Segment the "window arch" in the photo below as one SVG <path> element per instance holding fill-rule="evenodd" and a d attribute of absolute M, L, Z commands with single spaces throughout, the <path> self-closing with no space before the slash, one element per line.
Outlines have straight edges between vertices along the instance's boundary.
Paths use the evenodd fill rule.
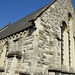
<path fill-rule="evenodd" d="M 72 20 L 72 16 L 71 13 L 68 13 L 68 19 L 69 21 Z"/>
<path fill-rule="evenodd" d="M 63 21 L 62 24 L 61 29 L 62 27 L 63 33 L 67 28 L 67 26 L 65 21 Z"/>
<path fill-rule="evenodd" d="M 72 16 L 69 12 L 68 17 L 69 29 L 71 31 L 73 31 L 72 24 Z"/>

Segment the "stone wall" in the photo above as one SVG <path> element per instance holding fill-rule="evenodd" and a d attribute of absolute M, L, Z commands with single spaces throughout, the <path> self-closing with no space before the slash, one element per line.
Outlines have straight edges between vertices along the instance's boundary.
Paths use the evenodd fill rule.
<path fill-rule="evenodd" d="M 73 66 L 71 66 L 72 68 L 71 69 L 67 67 L 66 65 L 65 66 L 61 65 L 61 26 L 62 26 L 62 23 L 64 21 L 66 22 L 66 25 L 67 25 L 67 32 L 69 31 L 69 27 L 71 27 L 69 26 L 69 21 L 68 21 L 68 14 L 71 13 L 72 16 L 72 27 L 74 26 L 74 20 L 75 18 L 74 18 L 75 15 L 74 14 L 74 10 L 72 5 L 72 1 L 71 0 L 66 0 L 66 2 L 64 0 L 61 1 L 61 0 L 57 0 L 53 5 L 50 6 L 50 8 L 48 8 L 45 12 L 43 12 L 43 14 L 36 20 L 36 24 L 40 25 L 38 23 L 38 20 L 40 21 L 40 24 L 42 26 L 42 29 L 41 30 L 39 29 L 38 49 L 39 48 L 38 50 L 41 51 L 39 52 L 39 57 L 40 58 L 38 63 L 40 65 L 43 65 L 39 67 L 42 67 L 44 69 L 45 68 L 45 70 L 48 70 L 49 69 L 49 70 L 59 70 L 60 71 L 60 70 L 65 72 L 66 71 L 66 72 L 71 72 L 71 70 L 72 70 L 73 73 L 73 70 L 75 70 L 74 64 L 72 63 Z M 71 51 L 72 59 L 74 59 L 74 57 L 75 57 L 74 54 L 72 54 L 72 53 L 75 50 Z M 71 36 L 71 38 L 75 39 L 73 38 L 73 35 Z M 74 46 L 72 46 L 74 50 Z M 71 34 L 73 33 L 73 30 Z M 66 39 L 68 39 L 66 38 Z M 74 61 L 72 60 L 74 62 Z M 68 65 L 68 63 L 67 64 Z M 63 68 L 61 69 L 61 68 Z M 73 68 L 73 70 L 72 69 Z M 39 19 L 40 19 L 40 20 Z M 72 41 L 72 40 L 71 40 Z M 68 43 L 68 42 L 67 42 Z M 73 43 L 74 44 L 74 43 Z M 66 57 L 65 57 L 66 58 Z M 67 60 L 66 60 L 67 61 Z M 67 70 L 66 70 L 67 69 Z"/>
<path fill-rule="evenodd" d="M 67 1 L 61 0 L 57 0 L 57 1 L 41 14 L 35 21 L 35 26 L 33 26 L 23 31 L 10 36 L 1 40 L 0 41 L 0 72 L 1 70 L 0 75 L 18 75 L 22 74 L 33 75 L 55 75 L 59 74 L 60 75 L 65 72 L 65 68 L 68 68 L 64 65 L 61 65 L 61 30 L 62 22 L 65 21 L 67 25 L 67 31 L 69 30 L 68 17 L 68 13 L 71 13 L 72 17 L 72 21 L 74 26 L 74 21 L 75 17 L 74 16 L 74 12 L 71 0 L 65 0 Z M 73 63 L 73 66 L 68 70 L 67 70 L 65 75 L 67 75 L 75 70 L 74 65 Z M 55 73 L 57 71 L 60 73 Z M 70 70 L 74 69 L 73 70 L 73 71 Z"/>

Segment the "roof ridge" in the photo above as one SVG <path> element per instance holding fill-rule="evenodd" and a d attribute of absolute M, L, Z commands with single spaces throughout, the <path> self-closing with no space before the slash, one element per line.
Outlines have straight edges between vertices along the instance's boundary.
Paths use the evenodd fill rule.
<path fill-rule="evenodd" d="M 32 25 L 31 21 L 34 20 L 34 21 L 46 10 L 56 1 L 58 0 L 55 0 L 53 1 L 47 5 L 32 13 L 25 17 L 14 23 L 8 26 L 3 30 L 0 32 L 0 39 L 2 39 L 9 36 L 21 31 L 31 26 L 32 26 Z"/>
<path fill-rule="evenodd" d="M 47 8 L 48 10 L 48 6 L 49 8 L 53 3 L 57 1 L 58 0 L 56 0 L 52 1 L 52 2 L 48 4 L 43 7 L 42 7 L 39 9 L 26 16 L 15 22 L 13 24 L 18 22 L 19 21 L 25 18 L 26 19 L 27 18 L 36 12 L 40 11 L 38 10 L 42 10 L 37 16 L 36 14 L 37 17 L 36 18 L 40 16 L 40 14 L 42 14 Z M 31 18 L 28 22 L 31 20 L 32 20 Z M 43 10 L 43 8 L 44 8 L 44 9 Z M 33 19 L 34 19 L 34 18 L 33 17 Z M 11 24 L 11 25 L 12 25 L 12 24 Z"/>

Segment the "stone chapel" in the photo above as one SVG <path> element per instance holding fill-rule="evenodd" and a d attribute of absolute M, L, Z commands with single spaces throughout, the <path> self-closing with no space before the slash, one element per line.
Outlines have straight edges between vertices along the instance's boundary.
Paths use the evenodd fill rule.
<path fill-rule="evenodd" d="M 72 0 L 54 0 L 53 2 L 36 11 L 29 15 L 12 24 L 10 24 L 10 23 L 0 30 L 0 75 L 75 75 L 75 13 L 74 8 L 72 2 Z"/>

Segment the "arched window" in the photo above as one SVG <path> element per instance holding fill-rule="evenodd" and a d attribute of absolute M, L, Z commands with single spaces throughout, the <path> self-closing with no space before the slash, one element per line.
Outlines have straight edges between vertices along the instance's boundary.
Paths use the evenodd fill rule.
<path fill-rule="evenodd" d="M 1 60 L 0 66 L 4 67 L 3 66 L 5 65 L 5 61 L 6 57 L 5 58 L 8 47 L 8 42 L 5 42 L 2 47 L 1 51 L 1 55 L 0 62 Z"/>
<path fill-rule="evenodd" d="M 69 12 L 68 16 L 68 20 L 69 28 L 68 34 L 68 38 L 69 44 L 68 42 L 69 46 L 69 66 L 73 65 L 71 64 L 72 62 L 72 54 L 73 50 L 72 52 L 73 48 L 73 31 L 72 20 L 72 16 Z"/>
<path fill-rule="evenodd" d="M 64 64 L 64 60 L 65 56 L 64 57 L 65 53 L 64 55 L 65 52 L 65 50 L 66 42 L 65 44 L 66 40 L 66 32 L 67 26 L 65 21 L 62 22 L 61 31 L 61 64 L 63 65 Z"/>

